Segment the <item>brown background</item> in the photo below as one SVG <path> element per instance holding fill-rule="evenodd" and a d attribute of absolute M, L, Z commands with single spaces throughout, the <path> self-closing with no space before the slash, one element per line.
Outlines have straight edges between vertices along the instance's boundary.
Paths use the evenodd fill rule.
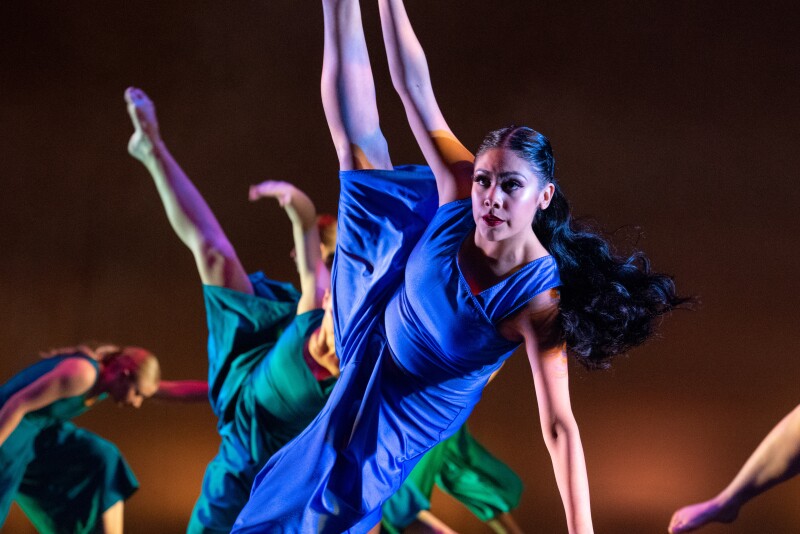
<path fill-rule="evenodd" d="M 770 428 L 800 400 L 800 340 L 797 332 L 798 264 L 798 45 L 793 2 L 652 1 L 584 2 L 409 0 L 409 11 L 428 55 L 440 104 L 454 131 L 473 148 L 487 130 L 512 122 L 529 124 L 551 136 L 558 160 L 557 172 L 577 214 L 595 216 L 609 228 L 638 224 L 655 267 L 674 274 L 682 291 L 701 295 L 703 308 L 666 319 L 660 337 L 620 359 L 611 372 L 592 373 L 572 368 L 573 401 L 586 451 L 596 529 L 599 533 L 663 531 L 675 507 L 709 497 L 723 487 Z M 0 297 L 0 381 L 34 359 L 38 350 L 92 339 L 144 345 L 161 355 L 165 377 L 205 377 L 205 327 L 200 287 L 191 256 L 171 232 L 147 172 L 125 153 L 130 127 L 121 96 L 127 85 L 144 87 L 158 104 L 164 137 L 214 209 L 248 269 L 264 268 L 274 278 L 293 279 L 289 223 L 275 204 L 248 205 L 247 185 L 267 178 L 291 180 L 310 192 L 322 210 L 336 210 L 336 159 L 323 118 L 318 91 L 322 46 L 318 1 L 168 2 L 9 1 L 0 3 Z M 77 421 L 118 444 L 139 476 L 143 489 L 126 504 L 128 532 L 182 532 L 198 490 L 204 468 L 219 443 L 209 407 L 151 403 L 136 412 L 104 404 Z M 524 356 L 519 354 L 487 391 L 470 424 L 476 436 L 521 474 L 527 486 L 517 517 L 529 532 L 565 532 L 564 515 L 538 425 L 532 383 Z M 373 1 L 364 8 L 384 127 L 396 163 L 421 161 L 389 83 Z M 797 480 L 754 500 L 734 526 L 709 528 L 706 532 L 779 533 L 800 531 Z M 435 511 L 462 532 L 488 532 L 448 498 L 438 496 Z M 18 509 L 5 525 L 9 532 L 28 532 Z"/>

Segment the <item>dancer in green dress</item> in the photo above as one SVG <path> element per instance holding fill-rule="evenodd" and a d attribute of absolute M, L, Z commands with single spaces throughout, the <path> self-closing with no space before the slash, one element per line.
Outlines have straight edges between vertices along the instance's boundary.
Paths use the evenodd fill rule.
<path fill-rule="evenodd" d="M 250 188 L 250 201 L 267 197 L 277 199 L 292 222 L 296 262 L 302 290 L 298 293 L 290 283 L 272 281 L 260 272 L 248 276 L 208 204 L 172 157 L 161 138 L 154 105 L 143 91 L 130 87 L 125 96 L 135 131 L 129 144 L 129 152 L 146 166 L 154 181 L 173 229 L 194 255 L 203 286 L 208 327 L 209 399 L 217 419 L 221 442 L 219 452 L 206 469 L 201 493 L 187 528 L 190 533 L 229 533 L 235 518 L 248 499 L 254 476 L 275 452 L 303 430 L 323 406 L 340 371 L 333 345 L 333 325 L 330 306 L 330 269 L 335 241 L 335 218 L 318 218 L 310 198 L 290 184 L 272 180 Z"/>
<path fill-rule="evenodd" d="M 469 432 L 466 423 L 452 436 L 429 451 L 414 469 L 398 491 L 384 504 L 382 527 L 391 534 L 398 534 L 413 524 L 443 534 L 449 534 L 454 532 L 430 511 L 432 493 L 434 484 L 463 504 L 479 519 L 500 534 L 514 534 L 522 532 L 510 513 L 519 503 L 523 487 L 522 482 L 513 470 L 486 450 Z"/>

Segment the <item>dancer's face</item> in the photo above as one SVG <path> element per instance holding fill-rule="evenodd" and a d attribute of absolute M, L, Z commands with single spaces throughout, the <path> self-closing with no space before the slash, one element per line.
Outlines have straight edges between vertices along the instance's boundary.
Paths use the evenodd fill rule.
<path fill-rule="evenodd" d="M 158 389 L 158 384 L 153 380 L 149 378 L 139 376 L 127 370 L 120 370 L 114 377 L 110 385 L 109 393 L 115 402 L 122 406 L 130 406 L 138 409 L 142 404 L 144 400 L 154 395 Z"/>
<path fill-rule="evenodd" d="M 472 196 L 473 215 L 478 233 L 481 237 L 489 241 L 501 241 L 514 237 L 525 236 L 528 231 L 533 236 L 532 223 L 537 210 L 546 208 L 549 204 L 554 190 L 553 183 L 542 186 L 539 178 L 527 162 L 508 149 L 494 148 L 484 152 L 475 161 L 473 177 Z"/>

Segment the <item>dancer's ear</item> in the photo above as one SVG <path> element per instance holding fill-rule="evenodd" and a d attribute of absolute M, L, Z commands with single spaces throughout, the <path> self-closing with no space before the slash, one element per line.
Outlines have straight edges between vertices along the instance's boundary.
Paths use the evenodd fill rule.
<path fill-rule="evenodd" d="M 555 191 L 554 183 L 550 182 L 546 185 L 545 185 L 540 193 L 539 203 L 539 209 L 543 210 L 547 209 L 552 199 L 553 195 Z"/>

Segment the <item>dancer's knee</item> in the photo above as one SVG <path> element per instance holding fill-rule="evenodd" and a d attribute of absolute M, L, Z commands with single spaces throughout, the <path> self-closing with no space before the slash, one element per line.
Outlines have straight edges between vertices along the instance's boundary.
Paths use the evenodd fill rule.
<path fill-rule="evenodd" d="M 245 287 L 237 287 L 242 284 L 242 279 L 246 279 L 246 274 L 232 246 L 225 240 L 201 238 L 196 245 L 192 247 L 199 273 L 204 284 L 246 291 Z"/>

